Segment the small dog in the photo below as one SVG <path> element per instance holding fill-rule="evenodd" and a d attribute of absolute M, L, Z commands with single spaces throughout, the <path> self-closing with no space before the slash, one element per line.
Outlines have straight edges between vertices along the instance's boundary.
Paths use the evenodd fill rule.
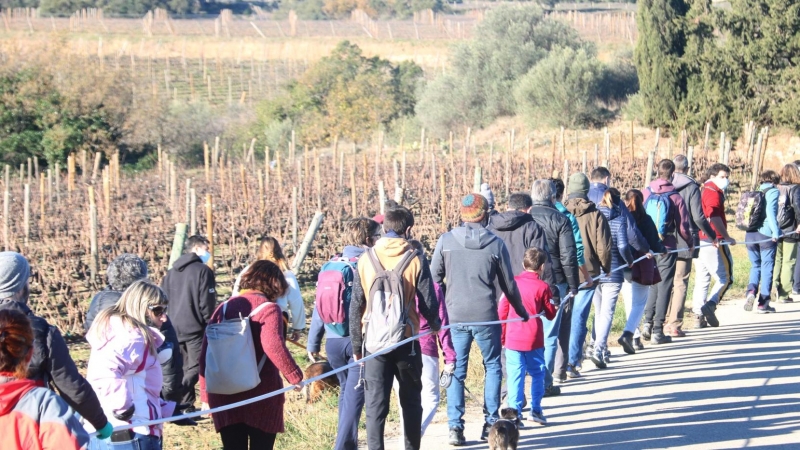
<path fill-rule="evenodd" d="M 321 397 L 322 392 L 339 386 L 339 381 L 337 375 L 332 375 L 304 386 L 303 391 L 303 395 L 307 403 L 312 403 L 317 401 Z M 312 378 L 333 370 L 330 364 L 326 361 L 318 361 L 308 366 L 304 372 L 304 379 Z"/>
<path fill-rule="evenodd" d="M 517 411 L 512 408 L 505 408 L 500 411 L 501 418 L 494 423 L 491 428 L 488 436 L 489 450 L 516 450 L 518 445 L 519 437 L 519 431 L 518 427 L 519 419 Z"/>

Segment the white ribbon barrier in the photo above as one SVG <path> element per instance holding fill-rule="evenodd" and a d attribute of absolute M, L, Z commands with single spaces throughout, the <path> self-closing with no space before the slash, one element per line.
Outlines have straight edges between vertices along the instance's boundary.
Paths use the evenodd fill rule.
<path fill-rule="evenodd" d="M 278 390 L 245 400 L 205 410 L 169 417 L 119 426 L 114 428 L 115 432 L 139 427 L 157 425 L 224 411 L 247 405 L 273 397 L 312 383 L 360 365 L 369 360 L 392 351 L 397 348 L 433 333 L 430 330 L 408 338 L 396 344 L 364 357 L 352 363 L 317 376 L 303 381 L 298 385 L 291 385 Z M 493 321 L 457 323 L 441 327 L 440 330 L 468 326 L 488 326 L 522 321 L 521 317 L 514 319 Z M 742 243 L 748 245 L 773 242 L 772 238 L 759 241 Z M 636 259 L 631 265 L 658 254 L 651 253 Z M 560 302 L 559 307 L 572 298 L 574 294 L 568 293 Z M 683 248 L 661 253 L 668 254 L 681 252 L 690 248 Z M 626 264 L 612 270 L 614 272 L 628 268 Z M 608 274 L 602 274 L 591 279 L 595 282 Z M 699 247 L 715 246 L 713 243 L 701 243 Z M 544 312 L 530 316 L 530 319 L 542 317 Z M 721 241 L 716 245 L 733 245 L 729 242 Z M 783 237 L 798 233 L 795 231 L 784 235 Z M 579 287 L 584 287 L 588 284 L 584 282 Z M 89 436 L 96 436 L 96 431 Z"/>

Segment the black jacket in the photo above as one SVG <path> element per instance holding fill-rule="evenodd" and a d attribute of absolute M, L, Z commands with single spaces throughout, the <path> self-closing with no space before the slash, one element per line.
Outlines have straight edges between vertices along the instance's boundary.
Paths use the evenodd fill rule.
<path fill-rule="evenodd" d="M 675 173 L 672 182 L 678 193 L 683 199 L 690 216 L 690 230 L 693 240 L 692 244 L 695 248 L 693 254 L 687 250 L 678 253 L 678 258 L 683 259 L 688 259 L 697 258 L 699 251 L 699 237 L 698 233 L 700 229 L 708 236 L 717 236 L 707 219 L 702 208 L 701 195 L 698 183 L 693 179 L 682 173 Z M 680 233 L 676 233 L 677 243 L 677 248 L 688 248 L 690 245 L 680 235 Z"/>
<path fill-rule="evenodd" d="M 511 265 L 514 276 L 518 275 L 524 271 L 523 262 L 525 251 L 532 247 L 539 247 L 548 253 L 548 260 L 545 267 L 543 279 L 549 285 L 554 298 L 559 298 L 559 293 L 555 281 L 552 263 L 544 230 L 533 219 L 530 214 L 512 210 L 502 213 L 497 213 L 490 216 L 487 228 L 503 240 L 508 250 L 511 260 Z"/>
<path fill-rule="evenodd" d="M 161 363 L 163 381 L 161 395 L 164 400 L 181 402 L 183 390 L 182 384 L 183 374 L 183 358 L 180 352 L 179 343 L 176 332 L 169 317 L 167 321 L 160 325 L 160 330 L 166 341 L 159 347 L 158 352 L 168 349 L 172 349 L 172 357 Z M 90 304 L 84 325 L 87 332 L 94 320 L 100 312 L 115 305 L 123 293 L 107 288 L 94 296 Z"/>
<path fill-rule="evenodd" d="M 216 308 L 216 300 L 215 279 L 213 271 L 201 261 L 195 253 L 188 253 L 181 256 L 174 264 L 162 281 L 161 286 L 165 292 L 169 301 L 170 316 L 179 341 L 183 342 L 202 335 L 210 318 Z"/>
<path fill-rule="evenodd" d="M 577 250 L 571 224 L 568 218 L 548 202 L 535 202 L 529 214 L 544 230 L 547 240 L 548 249 L 552 260 L 555 281 L 559 284 L 567 284 L 570 290 L 577 291 L 580 284 L 577 256 Z"/>
<path fill-rule="evenodd" d="M 41 382 L 47 387 L 55 386 L 60 396 L 76 411 L 98 430 L 104 427 L 108 423 L 97 396 L 88 382 L 79 372 L 69 353 L 66 343 L 57 328 L 48 324 L 46 320 L 33 314 L 29 307 L 23 303 L 7 299 L 0 302 L 0 309 L 16 310 L 24 314 L 30 319 L 34 334 L 34 343 L 33 356 L 28 371 L 29 379 Z"/>

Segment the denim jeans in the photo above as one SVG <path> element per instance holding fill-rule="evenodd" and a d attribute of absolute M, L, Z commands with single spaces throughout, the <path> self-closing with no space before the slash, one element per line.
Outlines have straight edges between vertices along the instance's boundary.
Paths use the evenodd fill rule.
<path fill-rule="evenodd" d="M 88 448 L 88 450 L 162 450 L 162 438 L 154 435 L 144 435 L 136 433 L 131 441 L 117 442 L 113 442 L 109 439 L 105 440 L 101 440 L 96 437 L 91 438 Z"/>
<path fill-rule="evenodd" d="M 340 383 L 340 389 L 338 407 L 338 420 L 336 440 L 334 446 L 334 450 L 358 450 L 358 427 L 365 401 L 364 385 L 358 386 L 361 370 L 358 366 L 336 374 Z M 343 338 L 326 338 L 326 350 L 329 362 L 333 370 L 353 362 L 353 354 L 351 341 L 349 337 Z"/>
<path fill-rule="evenodd" d="M 756 244 L 746 244 L 748 254 L 751 264 L 749 283 L 747 290 L 748 293 L 759 294 L 758 304 L 763 304 L 769 300 L 772 284 L 775 261 L 777 243 L 771 241 L 766 243 Z M 747 232 L 745 242 L 761 241 L 770 238 L 758 232 Z"/>
<path fill-rule="evenodd" d="M 625 326 L 623 331 L 633 333 L 635 338 L 640 338 L 640 333 L 639 328 L 644 312 L 651 286 L 642 285 L 632 280 L 631 272 L 626 270 L 621 290 L 624 302 L 627 318 Z"/>
<path fill-rule="evenodd" d="M 569 342 L 569 364 L 573 366 L 579 366 L 582 359 L 583 351 L 583 344 L 586 338 L 587 330 L 587 322 L 592 303 L 595 287 L 580 290 L 573 300 L 572 318 Z"/>
<path fill-rule="evenodd" d="M 450 429 L 456 428 L 463 430 L 465 422 L 463 418 L 465 411 L 464 382 L 467 372 L 471 347 L 474 340 L 481 352 L 485 370 L 484 395 L 484 406 L 485 422 L 491 425 L 499 418 L 500 394 L 502 381 L 501 354 L 501 324 L 485 326 L 457 326 L 451 329 L 451 337 L 457 357 L 454 374 L 450 385 L 447 389 L 447 405 L 448 425 Z"/>
<path fill-rule="evenodd" d="M 545 317 L 542 317 L 544 337 L 544 351 L 543 355 L 546 367 L 545 375 L 545 386 L 549 386 L 553 384 L 553 373 L 558 345 L 558 338 L 563 312 L 563 310 L 560 306 L 553 320 L 549 320 Z M 568 285 L 565 283 L 556 285 L 562 296 L 568 295 Z"/>
<path fill-rule="evenodd" d="M 508 377 L 507 381 L 508 391 L 507 403 L 509 407 L 517 410 L 518 416 L 522 417 L 523 402 L 525 397 L 524 390 L 526 373 L 531 375 L 532 379 L 530 391 L 531 399 L 531 411 L 542 414 L 541 402 L 544 394 L 544 374 L 547 370 L 545 366 L 543 348 L 528 351 L 517 351 L 509 349 L 505 349 Z"/>
<path fill-rule="evenodd" d="M 608 336 L 610 332 L 617 302 L 622 284 L 620 283 L 601 283 L 595 290 L 592 301 L 595 307 L 594 333 L 595 339 L 595 348 L 603 350 L 607 349 Z"/>

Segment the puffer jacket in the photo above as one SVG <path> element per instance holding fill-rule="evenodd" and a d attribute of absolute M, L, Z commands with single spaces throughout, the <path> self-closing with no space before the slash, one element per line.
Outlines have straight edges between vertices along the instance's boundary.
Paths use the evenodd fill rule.
<path fill-rule="evenodd" d="M 715 232 L 708 221 L 703 211 L 699 184 L 692 178 L 684 174 L 676 172 L 673 177 L 672 183 L 687 207 L 690 217 L 689 223 L 692 240 L 691 245 L 695 248 L 691 254 L 688 250 L 682 251 L 677 254 L 679 259 L 691 259 L 696 258 L 699 254 L 699 231 L 703 231 L 706 236 L 716 236 Z M 680 234 L 676 235 L 678 248 L 690 248 L 689 244 Z"/>
<path fill-rule="evenodd" d="M 581 194 L 571 194 L 564 205 L 570 213 L 574 215 L 578 223 L 583 242 L 586 268 L 592 278 L 600 275 L 602 271 L 607 273 L 611 271 L 612 261 L 611 252 L 612 240 L 610 227 L 606 218 L 586 196 Z M 585 282 L 583 273 L 581 273 L 581 282 Z"/>
<path fill-rule="evenodd" d="M 160 358 L 171 357 L 171 350 L 152 355 L 139 329 L 126 325 L 118 316 L 113 316 L 109 319 L 106 330 L 100 330 L 97 321 L 87 335 L 87 340 L 92 348 L 88 364 L 87 379 L 101 400 L 102 407 L 113 426 L 152 420 L 171 416 L 175 406 L 175 402 L 167 402 L 159 397 L 162 387 L 162 374 Z M 134 427 L 134 432 L 146 435 L 161 435 L 162 425 Z M 134 411 L 130 422 L 125 422 L 115 418 L 113 414 L 125 411 L 133 406 Z M 156 348 L 160 347 L 165 339 L 159 331 L 151 327 L 149 329 Z"/>
<path fill-rule="evenodd" d="M 572 226 L 566 216 L 558 211 L 551 202 L 534 202 L 530 214 L 540 227 L 544 229 L 548 247 L 553 266 L 555 280 L 557 284 L 567 284 L 570 290 L 577 290 L 580 284 L 580 276 L 578 268 L 577 251 L 575 240 L 572 231 Z"/>
<path fill-rule="evenodd" d="M 601 283 L 622 283 L 624 278 L 623 275 L 623 270 L 615 270 L 621 267 L 633 263 L 634 259 L 627 237 L 627 223 L 625 217 L 621 215 L 619 206 L 615 206 L 609 208 L 601 205 L 598 209 L 608 220 L 610 226 L 612 239 L 611 256 L 611 272 L 604 272 L 599 281 Z"/>
<path fill-rule="evenodd" d="M 648 243 L 636 225 L 635 220 L 625 206 L 618 199 L 614 205 L 619 207 L 620 215 L 624 217 L 628 241 L 634 250 L 643 254 L 648 251 Z M 608 186 L 602 183 L 592 182 L 588 194 L 588 199 L 598 205 L 602 202 L 605 192 L 609 189 Z"/>

